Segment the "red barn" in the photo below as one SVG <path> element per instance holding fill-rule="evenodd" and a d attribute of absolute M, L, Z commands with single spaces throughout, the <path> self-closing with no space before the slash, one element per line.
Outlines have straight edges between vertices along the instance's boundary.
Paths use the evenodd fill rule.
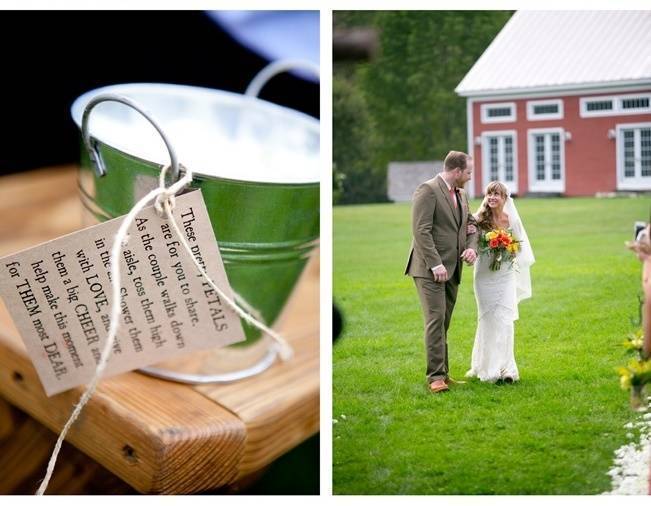
<path fill-rule="evenodd" d="M 594 195 L 599 192 L 634 191 L 651 191 L 651 11 L 517 11 L 455 89 L 456 93 L 467 98 L 468 151 L 475 159 L 475 174 L 468 190 L 471 195 L 481 195 L 486 184 L 492 180 L 503 181 L 514 194 L 560 194 L 570 196 Z"/>

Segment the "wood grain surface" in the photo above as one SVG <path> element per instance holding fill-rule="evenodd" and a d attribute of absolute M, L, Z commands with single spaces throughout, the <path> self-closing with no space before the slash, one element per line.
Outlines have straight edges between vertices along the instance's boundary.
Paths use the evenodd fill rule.
<path fill-rule="evenodd" d="M 50 451 L 56 440 L 56 435 L 38 422 L 4 401 L 0 401 L 11 414 L 14 429 L 8 434 L 0 435 L 0 494 L 34 494 L 43 477 L 50 455 Z M 132 494 L 137 492 L 131 487 L 68 443 L 63 443 L 56 471 L 48 487 L 49 494 L 103 494 Z"/>
<path fill-rule="evenodd" d="M 317 255 L 310 262 L 277 327 L 284 333 L 295 348 L 296 356 L 288 363 L 276 364 L 261 375 L 232 384 L 193 387 L 151 378 L 134 371 L 103 381 L 67 438 L 70 443 L 140 492 L 151 493 L 188 493 L 209 490 L 240 482 L 319 430 L 319 260 Z M 0 257 L 78 229 L 81 225 L 81 206 L 77 197 L 76 167 L 60 167 L 0 178 Z M 4 304 L 0 304 L 0 396 L 55 432 L 61 429 L 83 390 L 77 388 L 47 399 Z M 17 449 L 0 460 L 0 466 L 26 467 L 16 481 L 30 470 L 27 455 Z M 70 467 L 61 461 L 50 492 L 64 494 L 53 484 L 67 481 L 60 474 L 71 473 Z M 36 444 L 49 456 L 53 440 L 37 430 Z M 4 414 L 0 400 L 0 431 L 17 430 L 9 415 Z"/>

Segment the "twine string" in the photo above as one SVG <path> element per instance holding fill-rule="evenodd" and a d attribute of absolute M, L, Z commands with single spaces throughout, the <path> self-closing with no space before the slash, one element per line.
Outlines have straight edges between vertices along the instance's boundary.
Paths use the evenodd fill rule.
<path fill-rule="evenodd" d="M 188 169 L 183 177 L 169 187 L 165 187 L 165 175 L 170 166 L 166 165 L 160 172 L 159 187 L 151 191 L 136 203 L 125 217 L 116 234 L 111 248 L 110 267 L 112 290 L 109 331 L 94 374 L 60 433 L 48 463 L 46 473 L 35 495 L 43 495 L 50 481 L 64 440 L 73 424 L 78 418 L 83 408 L 95 392 L 102 375 L 106 368 L 116 338 L 121 310 L 121 286 L 120 257 L 123 247 L 128 240 L 128 230 L 139 212 L 155 199 L 155 208 L 160 216 L 164 213 L 196 268 L 209 284 L 230 307 L 243 319 L 271 337 L 276 341 L 281 359 L 285 361 L 293 357 L 293 349 L 284 338 L 254 317 L 244 311 L 229 297 L 221 290 L 200 265 L 173 217 L 172 211 L 175 205 L 175 195 L 192 182 L 192 172 Z M 239 296 L 234 291 L 234 298 Z"/>
<path fill-rule="evenodd" d="M 204 268 L 199 263 L 184 235 L 179 228 L 173 217 L 172 211 L 174 203 L 173 199 L 173 195 L 168 195 L 168 192 L 164 192 L 157 196 L 155 205 L 156 209 L 159 213 L 163 211 L 177 235 L 189 257 L 197 270 L 217 293 L 238 315 L 248 323 L 271 337 L 277 343 L 279 354 L 282 360 L 286 361 L 292 358 L 293 354 L 293 350 L 291 346 L 282 336 L 254 317 L 249 304 L 249 312 L 245 311 L 221 289 L 217 285 L 208 275 Z M 160 183 L 163 187 L 166 172 L 168 167 L 164 167 L 160 175 Z M 234 293 L 234 298 L 244 299 Z"/>
<path fill-rule="evenodd" d="M 136 215 L 152 200 L 166 190 L 159 187 L 149 193 L 134 205 L 121 224 L 116 235 L 111 249 L 110 262 L 110 268 L 112 284 L 112 295 L 109 332 L 93 377 L 64 426 L 58 438 L 48 464 L 46 474 L 35 495 L 43 495 L 49 483 L 63 442 L 69 430 L 79 416 L 81 411 L 93 395 L 96 389 L 102 374 L 106 368 L 115 339 L 119 323 L 119 317 L 121 312 L 120 297 L 120 288 L 121 284 L 119 256 L 121 252 L 123 243 L 127 236 L 127 230 L 134 220 Z"/>

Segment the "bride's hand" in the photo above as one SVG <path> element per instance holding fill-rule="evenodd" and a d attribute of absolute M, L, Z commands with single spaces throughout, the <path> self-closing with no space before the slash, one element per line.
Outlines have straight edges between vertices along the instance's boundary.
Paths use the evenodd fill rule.
<path fill-rule="evenodd" d="M 467 235 L 470 235 L 476 233 L 477 229 L 475 225 L 473 224 L 468 224 L 467 227 Z"/>

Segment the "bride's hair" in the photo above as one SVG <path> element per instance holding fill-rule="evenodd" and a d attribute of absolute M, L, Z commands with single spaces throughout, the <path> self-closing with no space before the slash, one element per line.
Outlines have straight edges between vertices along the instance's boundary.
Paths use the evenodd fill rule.
<path fill-rule="evenodd" d="M 508 189 L 503 183 L 496 181 L 492 181 L 487 186 L 484 193 L 484 198 L 476 214 L 477 224 L 481 230 L 491 230 L 497 227 L 493 220 L 493 215 L 488 203 L 488 195 L 491 193 L 497 193 L 501 195 L 506 199 L 508 196 Z"/>

